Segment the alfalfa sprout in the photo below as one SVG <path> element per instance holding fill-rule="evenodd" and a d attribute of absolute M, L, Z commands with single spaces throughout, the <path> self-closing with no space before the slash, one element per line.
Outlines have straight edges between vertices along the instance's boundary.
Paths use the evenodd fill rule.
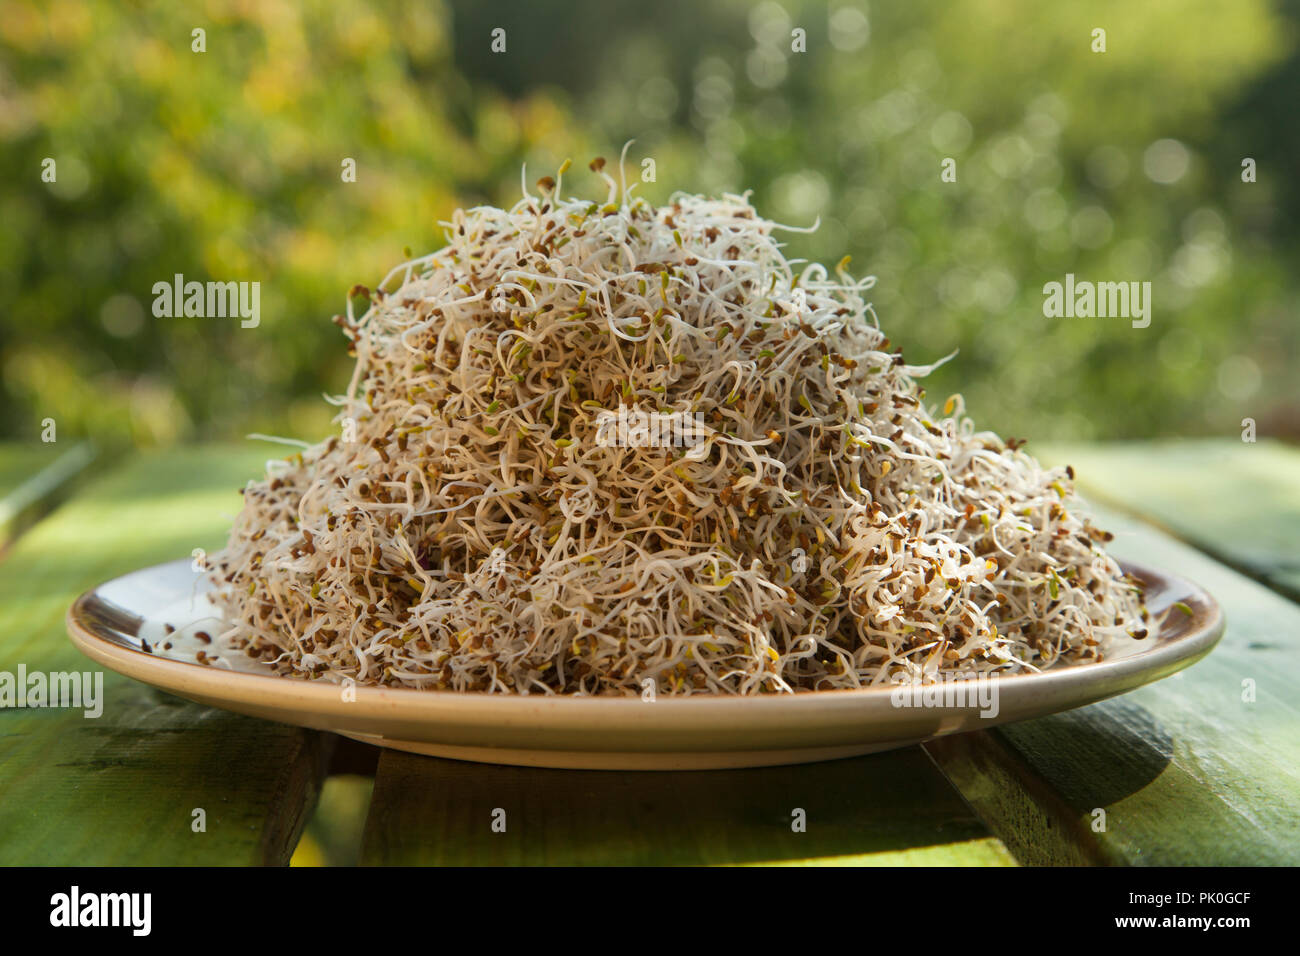
<path fill-rule="evenodd" d="M 1103 549 L 1108 537 L 1081 515 L 1071 470 L 1042 468 L 1012 441 L 975 430 L 958 395 L 932 408 L 918 382 L 936 366 L 909 364 L 880 329 L 867 295 L 876 280 L 785 258 L 777 231 L 743 196 L 681 196 L 657 209 L 615 180 L 598 160 L 590 165 L 608 189 L 603 202 L 561 198 L 562 176 L 543 179 L 510 210 L 482 206 L 453 213 L 443 248 L 400 265 L 373 291 L 354 287 L 339 323 L 357 360 L 346 395 L 335 399 L 343 434 L 304 448 L 249 485 L 227 547 L 214 561 L 216 594 L 239 646 L 287 675 L 427 689 L 507 693 L 638 694 L 651 679 L 661 694 L 746 694 L 858 688 L 896 680 L 930 681 L 951 674 L 1013 673 L 1100 659 L 1110 639 L 1139 628 L 1140 588 Z M 698 423 L 700 440 L 689 445 L 596 441 L 602 418 L 620 409 Z"/>

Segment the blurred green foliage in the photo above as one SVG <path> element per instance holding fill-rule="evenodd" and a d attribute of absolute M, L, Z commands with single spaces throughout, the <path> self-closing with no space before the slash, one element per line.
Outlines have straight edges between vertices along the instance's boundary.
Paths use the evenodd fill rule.
<path fill-rule="evenodd" d="M 1007 434 L 1057 438 L 1236 432 L 1243 417 L 1258 418 L 1262 434 L 1299 434 L 1295 113 L 1300 4 L 1249 0 L 1047 5 L 1024 0 L 925 2 L 670 0 L 638 5 L 592 0 L 532 0 L 526 3 L 211 2 L 186 10 L 161 3 L 8 2 L 0 38 L 2 364 L 5 432 L 34 437 L 44 416 L 56 417 L 61 430 L 153 442 L 263 430 L 319 438 L 330 426 L 321 393 L 342 390 L 350 367 L 331 317 L 354 282 L 372 285 L 410 249 L 426 252 L 441 242 L 437 222 L 458 204 L 514 201 L 525 160 L 532 180 L 571 156 L 578 170 L 597 152 L 613 159 L 630 138 L 629 178 L 653 157 L 658 181 L 637 187 L 658 201 L 677 191 L 752 191 L 759 211 L 797 226 L 822 222 L 817 233 L 789 235 L 790 253 L 833 263 L 851 252 L 854 271 L 878 276 L 874 300 L 882 325 L 914 362 L 961 351 L 929 384 L 932 398 L 962 390 L 976 420 Z M 235 320 L 153 318 L 151 286 L 180 272 L 188 279 L 261 280 L 262 326 L 243 330 Z M 1150 328 L 1133 330 L 1125 319 L 1045 319 L 1042 286 L 1070 273 L 1095 281 L 1151 280 L 1155 305 Z M 58 183 L 40 182 L 42 158 L 58 159 Z M 342 158 L 357 159 L 358 183 L 340 182 Z M 1241 158 L 1258 160 L 1258 182 L 1241 182 Z M 191 53 L 192 28 L 207 29 L 207 53 Z M 940 162 L 956 159 L 957 182 L 941 182 Z M 791 52 L 793 30 L 806 30 L 806 53 Z M 506 52 L 490 49 L 493 29 L 506 30 Z M 1096 27 L 1106 29 L 1106 53 L 1091 50 Z M 571 173 L 565 191 L 596 187 Z"/>
<path fill-rule="evenodd" d="M 437 222 L 459 204 L 495 196 L 531 154 L 588 147 L 546 96 L 511 98 L 473 88 L 453 70 L 445 9 L 436 3 L 287 2 L 211 2 L 199 7 L 162 3 L 7 2 L 0 39 L 0 130 L 5 230 L 0 231 L 0 346 L 3 350 L 4 430 L 34 437 L 42 417 L 55 417 L 60 430 L 147 443 L 260 429 L 322 434 L 331 414 L 319 394 L 342 391 L 352 367 L 330 315 L 343 311 L 348 287 L 374 283 L 410 249 L 428 250 L 442 241 Z M 153 317 L 152 285 L 179 272 L 189 280 L 260 280 L 262 325 L 244 330 L 237 320 Z M 56 159 L 57 182 L 40 182 L 42 158 Z M 357 182 L 342 182 L 342 159 L 356 159 Z M 192 52 L 192 29 L 206 30 L 206 53 Z"/>

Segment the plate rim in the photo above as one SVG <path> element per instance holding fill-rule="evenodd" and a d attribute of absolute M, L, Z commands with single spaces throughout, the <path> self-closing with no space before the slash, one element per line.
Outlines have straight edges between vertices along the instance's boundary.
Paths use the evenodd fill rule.
<path fill-rule="evenodd" d="M 341 683 L 243 672 L 160 657 L 95 632 L 88 609 L 103 588 L 131 574 L 147 573 L 189 561 L 179 558 L 114 577 L 82 593 L 66 611 L 65 624 L 72 643 L 87 657 L 117 673 L 180 696 L 198 695 L 283 710 L 307 707 L 321 717 L 369 716 L 443 722 L 464 726 L 489 722 L 499 724 L 546 715 L 556 728 L 573 729 L 599 718 L 607 729 L 683 729 L 716 720 L 733 720 L 742 713 L 761 731 L 762 725 L 797 716 L 816 722 L 839 723 L 849 711 L 864 716 L 883 705 L 895 711 L 890 700 L 894 685 L 801 692 L 790 694 L 657 696 L 651 708 L 639 695 L 498 694 L 472 691 L 447 691 L 353 685 L 354 701 L 343 700 Z M 1085 702 L 1096 702 L 1161 679 L 1198 661 L 1212 651 L 1226 631 L 1223 609 L 1208 591 L 1181 575 L 1128 560 L 1119 562 L 1125 571 L 1199 599 L 1197 613 L 1206 616 L 1188 633 L 1161 641 L 1130 656 L 1030 673 L 994 676 L 1001 697 L 1055 696 L 1073 687 L 1108 682 L 1124 686 Z M 140 676 L 146 672 L 166 679 L 159 681 Z"/>

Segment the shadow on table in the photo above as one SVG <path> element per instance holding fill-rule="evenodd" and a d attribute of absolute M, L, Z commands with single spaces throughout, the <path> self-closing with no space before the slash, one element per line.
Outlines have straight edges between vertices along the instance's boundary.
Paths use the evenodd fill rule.
<path fill-rule="evenodd" d="M 925 749 L 960 793 L 1020 862 L 1033 865 L 1103 864 L 1125 862 L 1107 835 L 1107 813 L 1157 780 L 1173 760 L 1174 738 L 1156 716 L 1132 699 L 1120 697 L 1066 712 L 976 733 L 950 736 L 925 743 Z"/>
<path fill-rule="evenodd" d="M 363 864 L 732 864 L 838 858 L 845 862 L 902 862 L 891 855 L 927 848 L 925 863 L 1006 862 L 982 826 L 917 746 L 900 751 L 807 765 L 722 771 L 660 772 L 572 771 L 475 764 L 385 750 L 381 757 L 362 852 Z"/>

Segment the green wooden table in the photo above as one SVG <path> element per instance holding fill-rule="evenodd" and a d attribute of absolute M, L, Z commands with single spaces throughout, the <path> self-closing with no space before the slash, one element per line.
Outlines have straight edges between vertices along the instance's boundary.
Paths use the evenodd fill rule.
<path fill-rule="evenodd" d="M 601 773 L 479 765 L 378 750 L 313 731 L 260 721 L 193 704 L 106 672 L 104 717 L 52 709 L 0 709 L 0 864 L 627 863 L 738 864 L 1300 864 L 1300 502 L 1300 451 L 1277 444 L 1199 441 L 1035 449 L 1045 461 L 1073 464 L 1117 554 L 1175 570 L 1208 588 L 1226 608 L 1228 632 L 1212 655 L 1183 673 L 1119 698 L 1058 715 L 862 758 L 795 767 L 700 773 Z M 245 480 L 261 470 L 265 448 L 208 447 L 108 457 L 87 446 L 0 446 L 0 671 L 95 671 L 64 635 L 63 614 L 78 593 L 114 575 L 221 545 Z M 497 807 L 508 813 L 505 834 L 489 826 Z M 794 807 L 806 812 L 806 832 L 791 830 Z"/>

